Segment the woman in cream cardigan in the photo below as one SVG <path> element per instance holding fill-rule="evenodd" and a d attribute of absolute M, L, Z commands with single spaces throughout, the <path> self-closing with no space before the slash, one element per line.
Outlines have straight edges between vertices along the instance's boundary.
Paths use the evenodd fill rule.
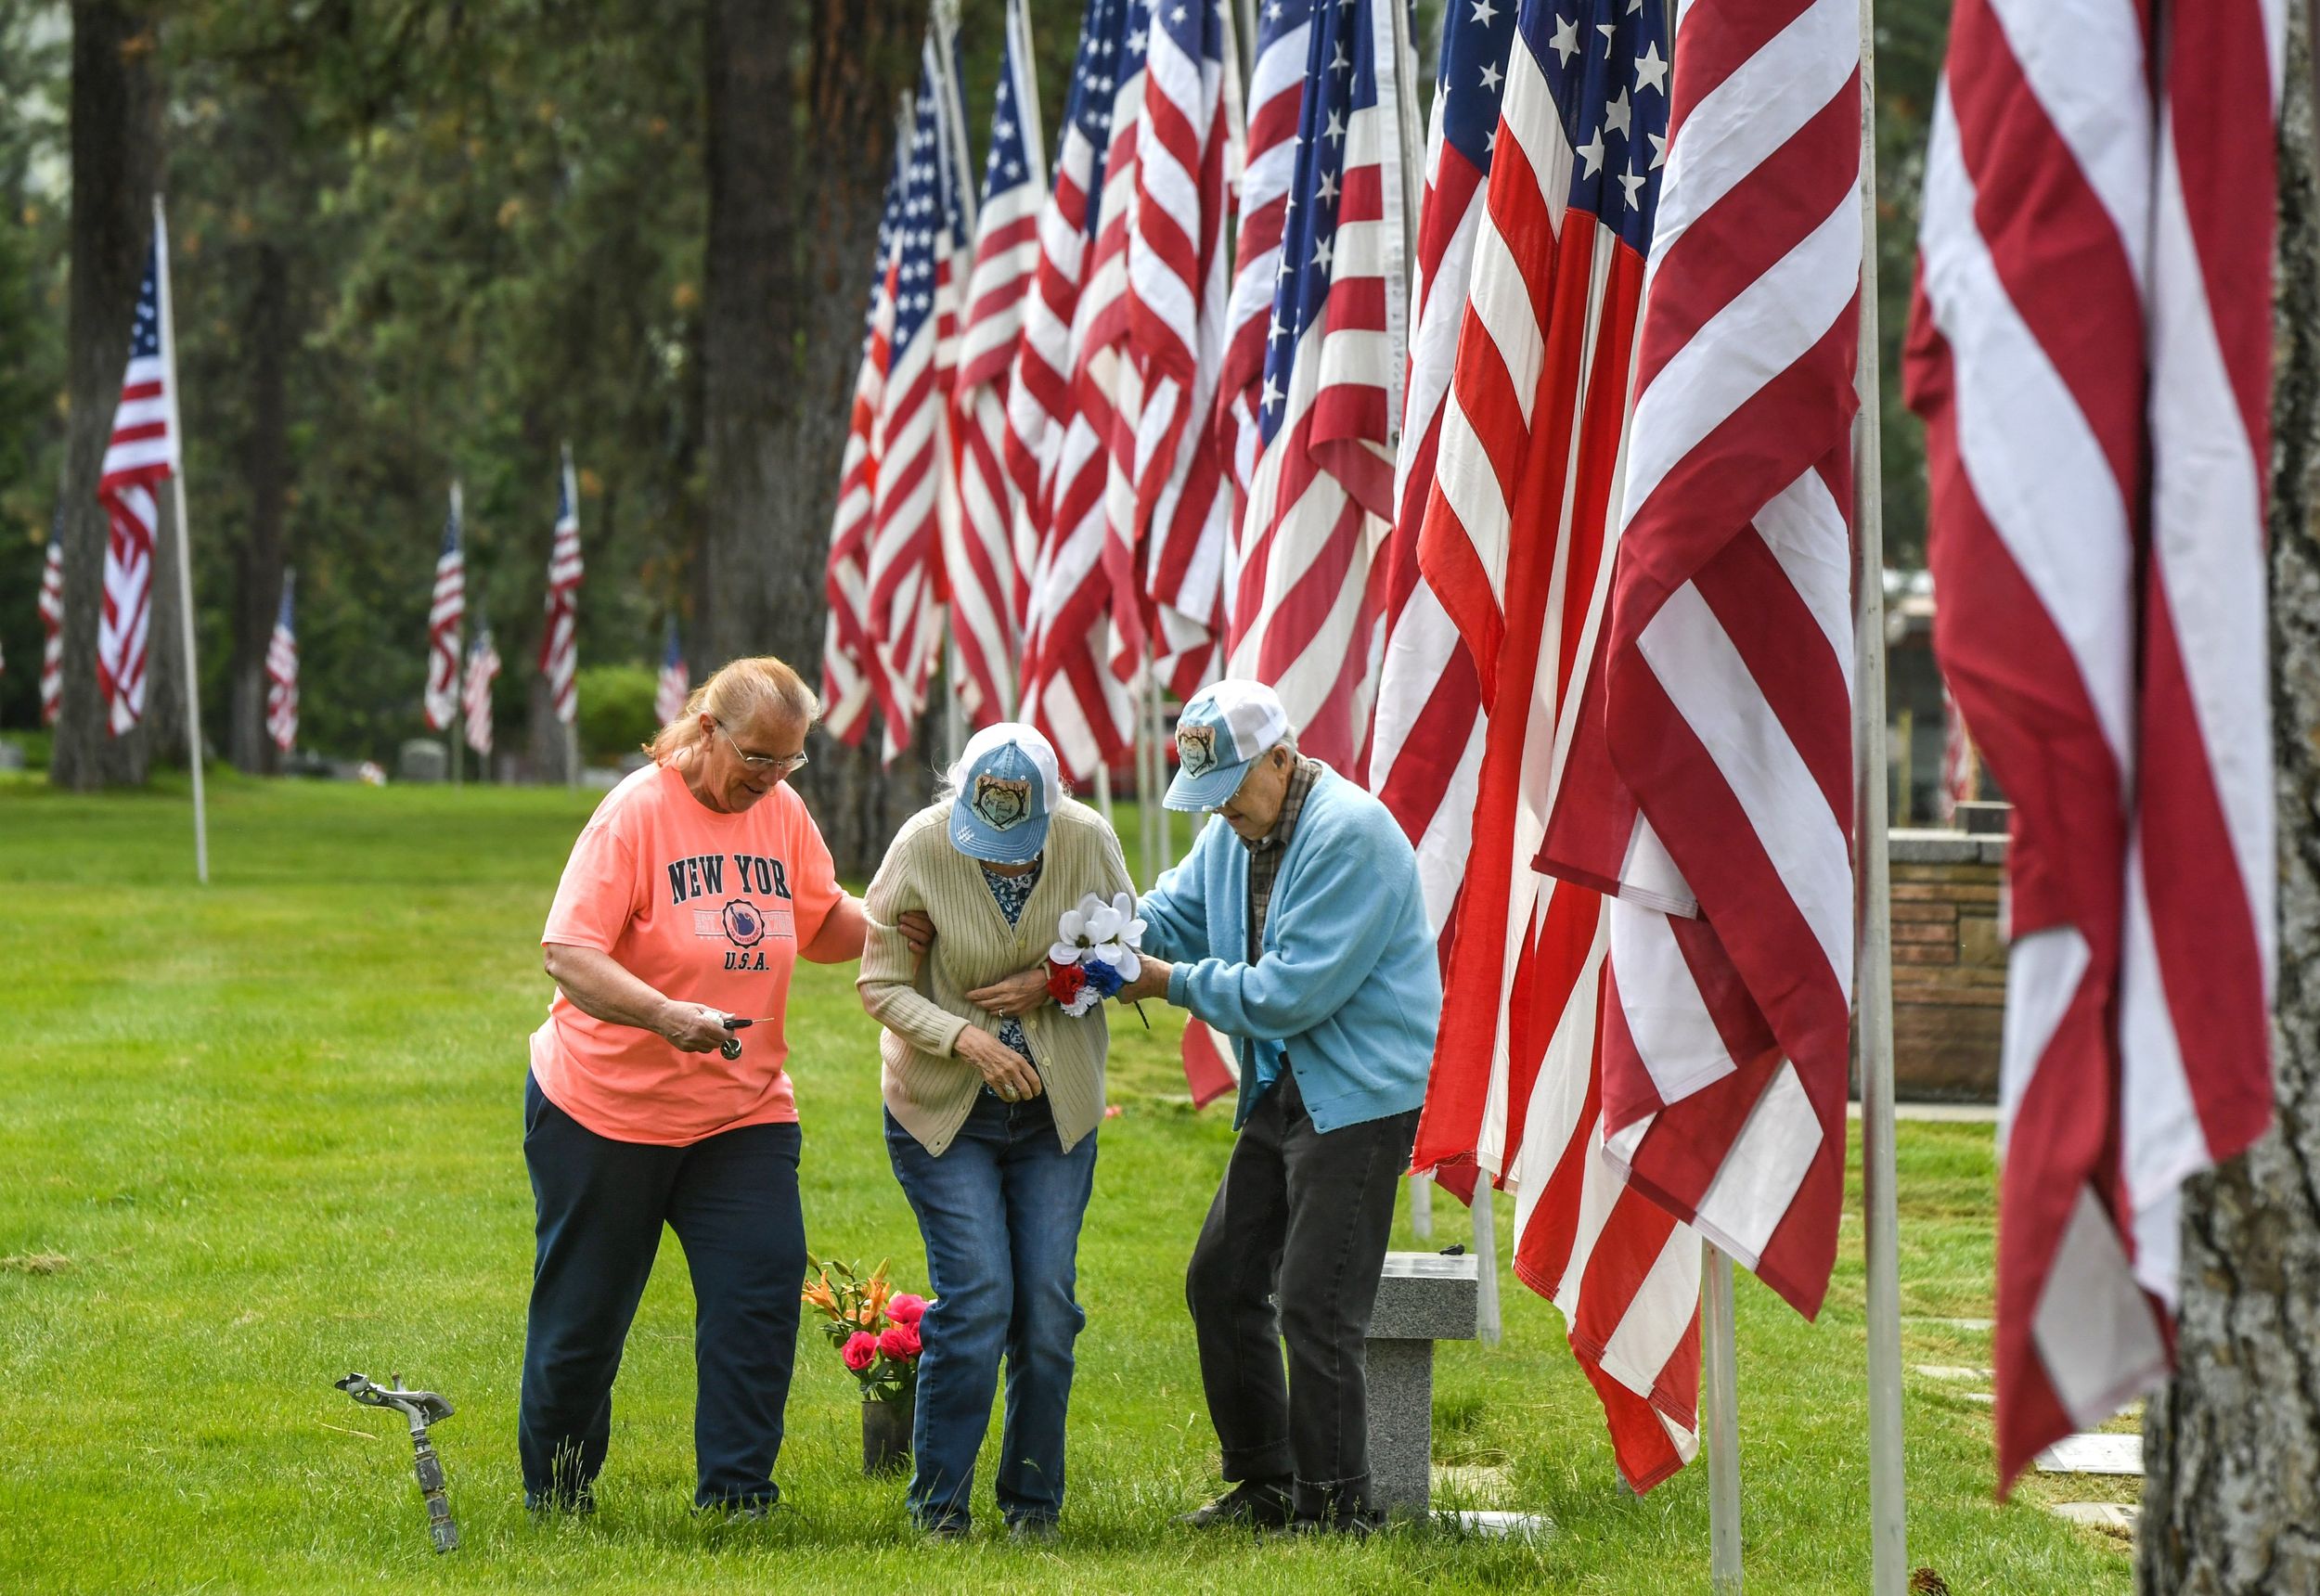
<path fill-rule="evenodd" d="M 930 1534 L 950 1538 L 967 1533 L 975 1458 L 986 1433 L 1002 1351 L 1009 1382 L 995 1498 L 1014 1535 L 1051 1536 L 1063 1505 L 1065 1418 L 1076 1336 L 1085 1319 L 1075 1299 L 1076 1242 L 1092 1183 L 1109 1030 L 1100 1005 L 1071 1018 L 1048 998 L 1044 960 L 1063 913 L 1091 891 L 1105 897 L 1132 889 L 1117 838 L 1095 812 L 1065 797 L 1049 742 L 1026 725 L 1000 723 L 972 738 L 936 802 L 903 825 L 865 899 L 870 922 L 857 985 L 867 1010 L 882 1024 L 886 1137 L 893 1168 L 920 1222 L 934 1300 L 924 1321 L 908 1501 L 914 1522 Z M 915 959 L 899 921 L 931 920 L 935 939 L 922 961 Z"/>

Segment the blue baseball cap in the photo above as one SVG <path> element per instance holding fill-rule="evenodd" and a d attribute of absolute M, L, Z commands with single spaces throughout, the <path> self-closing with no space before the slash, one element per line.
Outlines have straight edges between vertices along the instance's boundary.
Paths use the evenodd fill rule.
<path fill-rule="evenodd" d="M 1186 704 L 1179 716 L 1176 735 L 1179 767 L 1165 796 L 1164 804 L 1173 810 L 1200 812 L 1217 809 L 1231 798 L 1246 775 L 1248 764 L 1292 734 L 1293 729 L 1282 701 L 1270 688 L 1253 680 L 1227 679 L 1201 690 Z"/>
<path fill-rule="evenodd" d="M 1018 723 L 999 723 L 974 734 L 954 766 L 956 792 L 949 818 L 950 839 L 960 853 L 986 862 L 1009 865 L 1027 863 L 1043 848 L 1053 811 L 1062 800 L 1059 766 L 1050 744 L 1036 728 Z"/>

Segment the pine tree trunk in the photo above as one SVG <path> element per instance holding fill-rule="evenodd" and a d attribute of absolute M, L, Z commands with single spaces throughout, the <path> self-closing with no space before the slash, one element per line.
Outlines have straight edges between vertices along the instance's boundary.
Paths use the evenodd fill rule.
<path fill-rule="evenodd" d="M 131 321 L 150 231 L 150 199 L 158 174 L 161 98 L 155 59 L 156 24 L 144 11 L 104 0 L 86 0 L 73 6 L 71 154 L 73 202 L 68 337 L 70 415 L 63 490 L 64 627 L 63 677 L 51 769 L 51 782 L 73 792 L 142 783 L 148 774 L 149 725 L 113 739 L 97 677 L 97 647 L 109 521 L 94 497 L 125 367 Z M 174 582 L 174 571 L 156 558 L 154 586 Z M 152 652 L 159 654 L 161 632 L 156 624 Z"/>
<path fill-rule="evenodd" d="M 2271 518 L 2272 641 L 2280 865 L 2279 982 L 2274 1016 L 2277 1125 L 2249 1153 L 2185 1188 L 2178 1373 L 2146 1413 L 2146 1482 L 2138 1542 L 2141 1590 L 2212 1596 L 2320 1590 L 2320 194 L 2316 194 L 2311 38 L 2301 5 L 2292 6 L 2282 143 Z"/>
<path fill-rule="evenodd" d="M 707 30 L 709 232 L 702 324 L 708 523 L 690 655 L 695 681 L 740 654 L 774 652 L 818 683 L 825 611 L 822 575 L 883 186 L 892 155 L 896 98 L 913 78 L 923 7 L 909 0 L 711 0 Z M 898 822 L 923 802 L 929 785 L 924 758 L 913 756 L 881 773 L 874 755 L 818 737 L 799 783 L 844 872 L 858 877 L 873 868 Z M 801 57 L 790 48 L 802 21 L 812 45 Z"/>
<path fill-rule="evenodd" d="M 288 252 L 267 240 L 238 253 L 238 264 L 249 273 L 242 348 L 248 428 L 238 452 L 249 521 L 234 550 L 236 577 L 229 679 L 228 757 L 244 772 L 264 773 L 279 769 L 280 755 L 266 727 L 266 659 L 281 600 L 285 562 L 284 522 L 289 477 L 288 384 L 292 340 Z"/>

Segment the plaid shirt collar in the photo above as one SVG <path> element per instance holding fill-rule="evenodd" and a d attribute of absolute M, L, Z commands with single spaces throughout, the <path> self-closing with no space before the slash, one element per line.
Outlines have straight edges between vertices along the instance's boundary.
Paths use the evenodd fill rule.
<path fill-rule="evenodd" d="M 1295 764 L 1275 825 L 1261 839 L 1240 839 L 1250 853 L 1250 962 L 1257 959 L 1273 886 L 1305 801 L 1316 780 L 1325 767 L 1319 761 L 1300 755 Z"/>

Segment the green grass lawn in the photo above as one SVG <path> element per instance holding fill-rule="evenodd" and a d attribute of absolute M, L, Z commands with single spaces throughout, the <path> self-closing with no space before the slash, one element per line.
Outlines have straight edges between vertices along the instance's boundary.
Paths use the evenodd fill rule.
<path fill-rule="evenodd" d="M 1446 1345 L 1438 1362 L 1435 1444 L 1466 1503 L 1544 1512 L 1554 1533 L 1532 1545 L 1406 1531 L 1363 1545 L 1264 1544 L 1182 1533 L 1170 1521 L 1215 1489 L 1214 1463 L 1179 1278 L 1231 1138 L 1227 1116 L 1183 1104 L 1172 1010 L 1115 1020 L 1114 1094 L 1081 1258 L 1084 1305 L 1064 1538 L 1053 1548 L 1017 1549 L 982 1525 L 967 1545 L 922 1546 L 906 1528 L 898 1485 L 862 1479 L 854 1384 L 817 1332 L 805 1332 L 779 1476 L 788 1506 L 765 1524 L 725 1525 L 690 1513 L 690 1293 L 672 1241 L 629 1340 L 598 1515 L 536 1526 L 522 1512 L 513 1436 L 532 1220 L 519 1131 L 526 1043 L 548 998 L 535 941 L 562 859 L 591 800 L 560 792 L 260 785 L 222 776 L 212 782 L 213 884 L 194 887 L 183 792 L 82 801 L 19 780 L 0 791 L 0 1590 L 121 1591 L 422 1589 L 1419 1591 L 1425 1589 L 1706 1591 L 1705 1462 L 1639 1500 L 1618 1489 L 1597 1406 L 1571 1361 L 1552 1307 L 1508 1282 L 1503 1343 Z M 1821 1322 L 1806 1325 L 1744 1275 L 1738 1298 L 1745 1531 L 1750 1589 L 1774 1592 L 1863 1590 L 1868 1569 L 1860 1228 L 1853 1218 Z M 1913 1379 L 1907 1392 L 1911 1561 L 1936 1566 L 1958 1593 L 2127 1590 L 2122 1551 L 2019 1499 L 1994 1503 L 1988 1413 L 1953 1388 Z M 791 1013 L 810 1244 L 923 1278 L 916 1233 L 882 1148 L 874 1032 L 853 1000 L 852 969 L 806 969 Z M 1905 1314 L 1981 1318 L 1991 1310 L 1992 1139 L 1987 1126 L 1905 1124 L 1900 1136 Z M 349 1403 L 329 1382 L 353 1368 L 444 1390 L 459 1410 L 436 1430 L 465 1546 L 450 1559 L 430 1554 L 400 1422 Z M 1978 1332 L 1912 1323 L 1910 1363 L 1986 1364 Z M 1440 1243 L 1464 1225 L 1444 1198 Z"/>

